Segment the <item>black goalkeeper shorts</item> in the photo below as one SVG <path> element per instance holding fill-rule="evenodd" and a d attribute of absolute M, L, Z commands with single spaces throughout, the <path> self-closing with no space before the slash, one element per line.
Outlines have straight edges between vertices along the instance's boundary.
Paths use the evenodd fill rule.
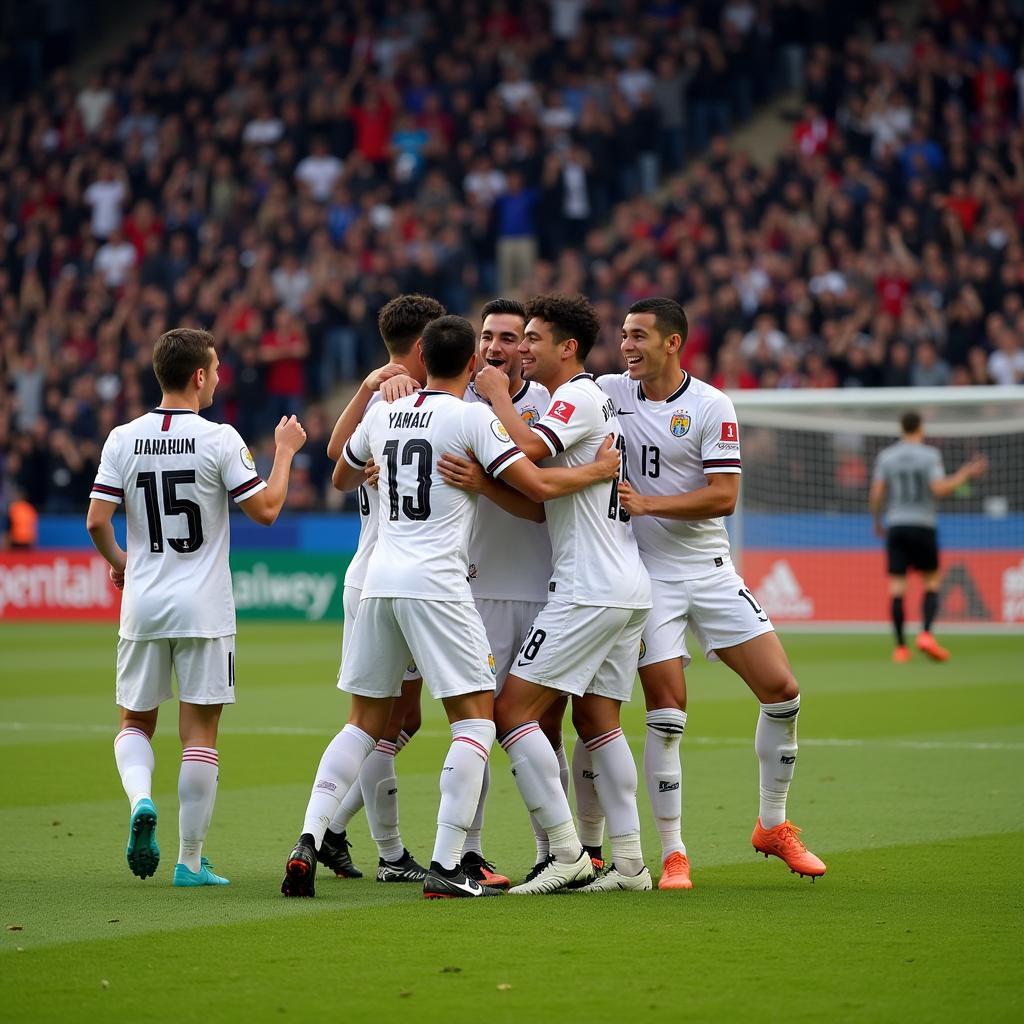
<path fill-rule="evenodd" d="M 904 576 L 909 568 L 931 573 L 939 568 L 939 557 L 936 528 L 929 527 L 904 525 L 890 527 L 887 532 L 886 542 L 888 574 L 894 576 Z"/>

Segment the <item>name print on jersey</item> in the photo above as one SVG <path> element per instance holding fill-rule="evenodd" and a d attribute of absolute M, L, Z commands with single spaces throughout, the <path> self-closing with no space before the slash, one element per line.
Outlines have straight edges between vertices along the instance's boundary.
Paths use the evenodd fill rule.
<path fill-rule="evenodd" d="M 172 455 L 195 454 L 195 438 L 165 439 L 137 438 L 134 443 L 134 455 Z"/>
<path fill-rule="evenodd" d="M 677 410 L 673 412 L 670 423 L 670 431 L 673 436 L 679 438 L 685 436 L 690 429 L 691 419 L 689 411 Z"/>
<path fill-rule="evenodd" d="M 390 429 L 397 429 L 416 428 L 422 429 L 428 426 L 434 413 L 426 411 L 416 411 L 414 412 L 396 412 L 388 414 Z"/>

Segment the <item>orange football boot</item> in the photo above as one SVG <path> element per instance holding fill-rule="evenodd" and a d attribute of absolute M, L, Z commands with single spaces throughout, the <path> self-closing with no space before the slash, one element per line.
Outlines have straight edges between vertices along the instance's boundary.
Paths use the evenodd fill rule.
<path fill-rule="evenodd" d="M 893 663 L 902 664 L 907 663 L 911 658 L 911 653 L 908 647 L 904 645 L 900 645 L 894 649 L 892 656 Z"/>
<path fill-rule="evenodd" d="M 940 646 L 934 638 L 929 632 L 921 632 L 916 639 L 916 645 L 918 649 L 934 660 L 942 662 L 949 660 L 950 654 L 948 650 Z"/>
<path fill-rule="evenodd" d="M 765 829 L 759 817 L 751 840 L 755 851 L 765 854 L 766 859 L 770 854 L 779 857 L 795 874 L 811 877 L 812 881 L 817 877 L 824 875 L 827 867 L 819 858 L 809 851 L 799 837 L 800 829 L 787 820 L 771 829 Z"/>
<path fill-rule="evenodd" d="M 510 879 L 496 872 L 494 864 L 484 859 L 481 855 L 474 852 L 463 854 L 461 866 L 467 877 L 478 882 L 482 885 L 500 889 L 508 889 L 511 885 Z"/>
<path fill-rule="evenodd" d="M 690 877 L 690 866 L 687 856 L 678 851 L 670 854 L 664 861 L 663 873 L 658 884 L 659 890 L 666 890 L 679 889 L 688 890 L 692 889 L 692 883 Z"/>

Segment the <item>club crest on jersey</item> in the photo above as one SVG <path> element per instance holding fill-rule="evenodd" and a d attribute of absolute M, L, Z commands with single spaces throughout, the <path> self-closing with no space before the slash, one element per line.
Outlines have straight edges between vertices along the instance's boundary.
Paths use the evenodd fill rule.
<path fill-rule="evenodd" d="M 488 657 L 488 663 L 490 671 L 492 675 L 496 675 L 496 663 L 493 654 L 489 652 Z"/>
<path fill-rule="evenodd" d="M 690 428 L 691 422 L 689 411 L 677 410 L 673 412 L 670 424 L 670 431 L 673 436 L 678 437 L 682 437 L 686 435 Z"/>
<path fill-rule="evenodd" d="M 511 437 L 505 428 L 498 419 L 493 419 L 490 425 L 490 428 L 493 434 L 501 441 L 510 441 Z"/>
<path fill-rule="evenodd" d="M 528 407 L 521 410 L 520 415 L 522 419 L 527 425 L 532 427 L 540 418 L 539 410 L 534 407 Z"/>
<path fill-rule="evenodd" d="M 252 455 L 249 449 L 244 446 L 240 451 L 240 457 L 243 465 L 251 471 L 255 471 L 255 463 Z"/>
<path fill-rule="evenodd" d="M 560 400 L 552 405 L 547 414 L 565 424 L 569 423 L 575 411 L 575 407 L 573 404 Z"/>
<path fill-rule="evenodd" d="M 646 645 L 643 639 L 641 639 L 640 644 L 639 653 L 639 657 L 642 661 L 646 654 Z"/>

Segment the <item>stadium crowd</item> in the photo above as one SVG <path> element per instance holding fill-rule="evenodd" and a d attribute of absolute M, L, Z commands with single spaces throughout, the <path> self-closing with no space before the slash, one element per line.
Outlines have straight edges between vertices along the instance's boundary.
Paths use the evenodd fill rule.
<path fill-rule="evenodd" d="M 303 412 L 311 443 L 292 484 L 291 507 L 317 507 L 328 489 L 327 415 L 318 404 L 340 380 L 356 378 L 382 359 L 374 315 L 387 298 L 407 290 L 436 295 L 451 311 L 468 311 L 478 297 L 549 290 L 582 291 L 594 300 L 606 328 L 590 364 L 597 373 L 617 368 L 620 312 L 635 299 L 663 293 L 685 303 L 691 325 L 684 365 L 721 388 L 930 385 L 1024 382 L 1024 149 L 1020 11 L 1007 0 L 933 0 L 919 25 L 907 32 L 886 4 L 787 0 L 700 2 L 533 0 L 517 5 L 453 0 L 337 5 L 228 1 L 172 5 L 82 87 L 63 69 L 0 118 L 0 488 L 52 513 L 83 509 L 103 437 L 160 398 L 150 367 L 153 340 L 172 325 L 212 328 L 221 343 L 221 387 L 212 413 L 255 441 L 285 412 Z M 766 167 L 731 145 L 728 133 L 779 90 L 797 90 L 804 103 L 786 151 Z"/>

